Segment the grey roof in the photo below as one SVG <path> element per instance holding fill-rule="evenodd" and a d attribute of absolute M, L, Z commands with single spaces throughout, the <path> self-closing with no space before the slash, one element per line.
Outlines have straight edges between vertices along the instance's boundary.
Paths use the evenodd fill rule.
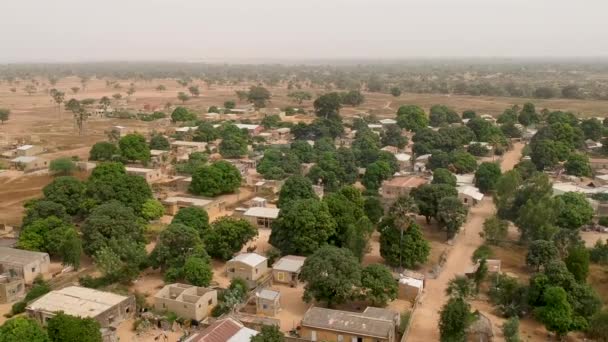
<path fill-rule="evenodd" d="M 236 256 L 232 259 L 229 261 L 238 261 L 246 264 L 250 266 L 254 267 L 258 265 L 267 260 L 267 258 L 258 254 L 254 253 L 243 253 Z"/>
<path fill-rule="evenodd" d="M 11 162 L 16 163 L 29 163 L 34 161 L 38 159 L 38 157 L 30 156 L 19 156 L 19 157 L 12 159 Z"/>
<path fill-rule="evenodd" d="M 398 314 L 390 310 L 376 307 L 367 307 L 362 314 L 367 317 L 379 319 L 383 319 L 389 321 L 393 321 Z"/>
<path fill-rule="evenodd" d="M 95 317 L 122 302 L 128 300 L 128 297 L 123 296 L 112 293 L 76 286 L 70 286 L 59 290 L 51 291 L 30 304 L 26 309 L 34 311 L 55 312 L 62 311 L 67 314 L 79 317 Z"/>
<path fill-rule="evenodd" d="M 44 259 L 49 260 L 49 256 L 47 253 L 30 251 L 13 248 L 5 247 L 0 247 L 0 264 L 9 264 L 26 265 L 32 262 L 37 260 Z"/>
<path fill-rule="evenodd" d="M 273 266 L 273 270 L 283 271 L 296 273 L 300 271 L 306 259 L 306 257 L 290 255 L 287 255 L 276 261 Z"/>
<path fill-rule="evenodd" d="M 281 295 L 279 291 L 277 291 L 267 289 L 264 289 L 262 290 L 255 295 L 260 298 L 270 300 L 274 300 Z"/>
<path fill-rule="evenodd" d="M 363 313 L 359 313 L 327 309 L 325 308 L 313 307 L 306 312 L 302 320 L 302 326 L 315 327 L 320 329 L 324 329 L 374 337 L 386 338 L 394 328 L 394 322 L 388 320 L 370 317 Z"/>

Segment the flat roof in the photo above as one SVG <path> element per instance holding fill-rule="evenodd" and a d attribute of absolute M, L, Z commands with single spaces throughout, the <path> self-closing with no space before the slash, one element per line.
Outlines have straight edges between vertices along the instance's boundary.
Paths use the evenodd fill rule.
<path fill-rule="evenodd" d="M 266 218 L 275 219 L 278 217 L 280 210 L 279 208 L 259 207 L 251 207 L 243 214 L 246 216 L 257 217 L 261 217 Z"/>
<path fill-rule="evenodd" d="M 128 297 L 119 295 L 112 293 L 76 286 L 72 286 L 49 292 L 32 303 L 27 308 L 28 310 L 50 312 L 57 312 L 62 311 L 67 314 L 74 316 L 86 318 L 91 317 L 95 317 L 129 298 Z"/>
<path fill-rule="evenodd" d="M 33 148 L 33 145 L 24 145 L 17 147 L 17 150 L 27 150 Z"/>
<path fill-rule="evenodd" d="M 414 278 L 407 277 L 403 277 L 399 279 L 399 283 L 402 284 L 407 285 L 421 289 L 423 288 L 423 280 L 418 279 Z"/>
<path fill-rule="evenodd" d="M 154 169 L 138 167 L 132 167 L 128 166 L 124 168 L 126 172 L 139 172 L 143 173 L 152 172 L 156 170 Z"/>
<path fill-rule="evenodd" d="M 19 157 L 12 159 L 11 162 L 16 163 L 29 163 L 38 160 L 38 157 L 32 156 L 19 156 Z"/>
<path fill-rule="evenodd" d="M 202 142 L 186 141 L 174 141 L 170 143 L 171 145 L 180 146 L 201 147 L 200 146 L 204 147 L 208 144 L 206 142 Z"/>
<path fill-rule="evenodd" d="M 371 317 L 363 313 L 350 312 L 316 307 L 311 307 L 305 314 L 302 320 L 302 326 L 316 327 L 322 329 L 345 332 L 368 336 L 386 338 L 394 327 L 393 322 L 384 319 Z"/>
<path fill-rule="evenodd" d="M 411 157 L 412 156 L 406 153 L 398 153 L 394 155 L 398 161 L 410 161 Z"/>
<path fill-rule="evenodd" d="M 46 258 L 46 259 L 50 261 L 48 253 L 31 251 L 14 248 L 6 247 L 0 247 L 0 264 L 11 264 L 26 265 L 34 261 Z"/>
<path fill-rule="evenodd" d="M 279 291 L 270 290 L 268 289 L 264 289 L 262 290 L 255 295 L 258 297 L 264 299 L 270 300 L 274 300 L 281 295 Z"/>
<path fill-rule="evenodd" d="M 416 176 L 398 176 L 386 181 L 384 184 L 391 186 L 400 187 L 414 188 L 427 183 L 428 179 Z"/>
<path fill-rule="evenodd" d="M 283 271 L 290 272 L 299 272 L 303 265 L 307 257 L 288 255 L 277 260 L 273 266 L 273 270 Z"/>
<path fill-rule="evenodd" d="M 254 267 L 267 260 L 267 258 L 256 253 L 243 253 L 236 256 L 229 261 L 238 261 Z"/>
<path fill-rule="evenodd" d="M 191 203 L 192 205 L 199 206 L 205 206 L 213 202 L 213 200 L 212 200 L 201 198 L 186 197 L 180 196 L 170 196 L 163 200 L 164 203 L 174 204 L 180 202 Z"/>
<path fill-rule="evenodd" d="M 463 194 L 467 196 L 469 196 L 479 201 L 483 199 L 484 195 L 480 192 L 478 188 L 472 186 L 464 185 L 466 186 L 461 186 L 457 187 L 458 193 Z"/>

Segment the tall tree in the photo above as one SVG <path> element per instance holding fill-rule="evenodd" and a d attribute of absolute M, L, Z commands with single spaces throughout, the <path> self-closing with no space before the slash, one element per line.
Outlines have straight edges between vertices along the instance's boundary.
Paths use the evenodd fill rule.
<path fill-rule="evenodd" d="M 100 330 L 100 325 L 94 318 L 82 318 L 69 315 L 60 312 L 50 319 L 47 324 L 47 329 L 50 340 L 58 342 L 101 342 L 102 338 Z"/>
<path fill-rule="evenodd" d="M 462 297 L 452 297 L 442 308 L 440 314 L 439 328 L 440 332 L 440 341 L 444 342 L 465 341 L 466 331 L 472 319 L 471 317 L 470 306 Z"/>
<path fill-rule="evenodd" d="M 446 235 L 448 239 L 454 237 L 457 232 L 458 232 L 465 221 L 467 214 L 467 209 L 457 197 L 449 196 L 451 197 L 446 197 L 440 200 L 437 207 L 437 221 L 443 226 L 446 231 Z"/>

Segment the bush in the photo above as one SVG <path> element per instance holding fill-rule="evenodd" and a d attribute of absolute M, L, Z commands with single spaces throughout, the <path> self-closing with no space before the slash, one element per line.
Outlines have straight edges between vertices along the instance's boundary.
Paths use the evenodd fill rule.
<path fill-rule="evenodd" d="M 493 256 L 493 252 L 489 246 L 484 244 L 477 248 L 474 252 L 472 258 L 472 262 L 476 262 L 481 259 L 488 259 L 492 257 Z"/>
<path fill-rule="evenodd" d="M 603 216 L 599 218 L 598 221 L 599 224 L 605 227 L 608 227 L 608 216 Z"/>
<path fill-rule="evenodd" d="M 27 305 L 27 302 L 23 301 L 19 301 L 14 304 L 13 305 L 11 309 L 11 315 L 14 315 L 25 312 L 25 309 Z"/>
<path fill-rule="evenodd" d="M 411 316 L 411 311 L 406 311 L 402 313 L 401 314 L 400 324 L 398 330 L 398 331 L 400 335 L 403 335 L 407 328 L 409 324 Z"/>

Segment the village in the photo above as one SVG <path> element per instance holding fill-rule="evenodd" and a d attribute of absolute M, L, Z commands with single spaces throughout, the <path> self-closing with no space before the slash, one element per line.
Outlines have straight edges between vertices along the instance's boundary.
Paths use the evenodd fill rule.
<path fill-rule="evenodd" d="M 517 330 L 525 341 L 545 341 L 553 332 L 563 337 L 565 332 L 528 314 L 528 304 L 507 313 L 501 308 L 516 299 L 494 293 L 507 281 L 523 286 L 546 271 L 579 248 L 599 256 L 587 269 L 580 291 L 591 309 L 577 315 L 589 322 L 607 300 L 605 267 L 608 231 L 608 159 L 603 153 L 604 118 L 578 118 L 557 108 L 542 110 L 529 103 L 488 114 L 468 109 L 459 113 L 447 106 L 389 105 L 399 97 L 376 99 L 374 94 L 356 91 L 362 100 L 354 105 L 337 92 L 318 92 L 301 100 L 278 99 L 283 89 L 253 85 L 200 89 L 190 89 L 190 99 L 171 105 L 169 96 L 189 91 L 176 84 L 174 93 L 151 83 L 138 89 L 139 96 L 109 97 L 116 90 L 100 79 L 87 81 L 88 90 L 56 100 L 59 86 L 45 95 L 15 103 L 8 121 L 0 127 L 1 168 L 0 261 L 0 323 L 27 316 L 43 327 L 61 314 L 96 320 L 102 341 L 255 341 L 254 337 L 278 334 L 284 341 L 407 341 L 440 340 L 439 323 L 447 301 L 467 306 L 462 332 L 469 341 L 502 341 L 511 317 L 520 317 Z M 44 126 L 28 117 L 30 128 L 18 133 L 4 133 L 21 118 L 19 111 L 50 114 Z M 529 246 L 555 240 L 559 248 L 536 251 Z M 55 147 L 60 139 L 80 141 L 73 149 Z M 567 328 L 568 338 L 580 339 L 581 329 Z M 62 80 L 63 89 L 79 82 L 74 77 Z M 566 155 L 554 144 L 568 140 Z M 11 87 L 0 85 L 0 95 Z M 205 98 L 205 92 L 223 95 Z M 57 132 L 71 137 L 56 139 Z"/>

